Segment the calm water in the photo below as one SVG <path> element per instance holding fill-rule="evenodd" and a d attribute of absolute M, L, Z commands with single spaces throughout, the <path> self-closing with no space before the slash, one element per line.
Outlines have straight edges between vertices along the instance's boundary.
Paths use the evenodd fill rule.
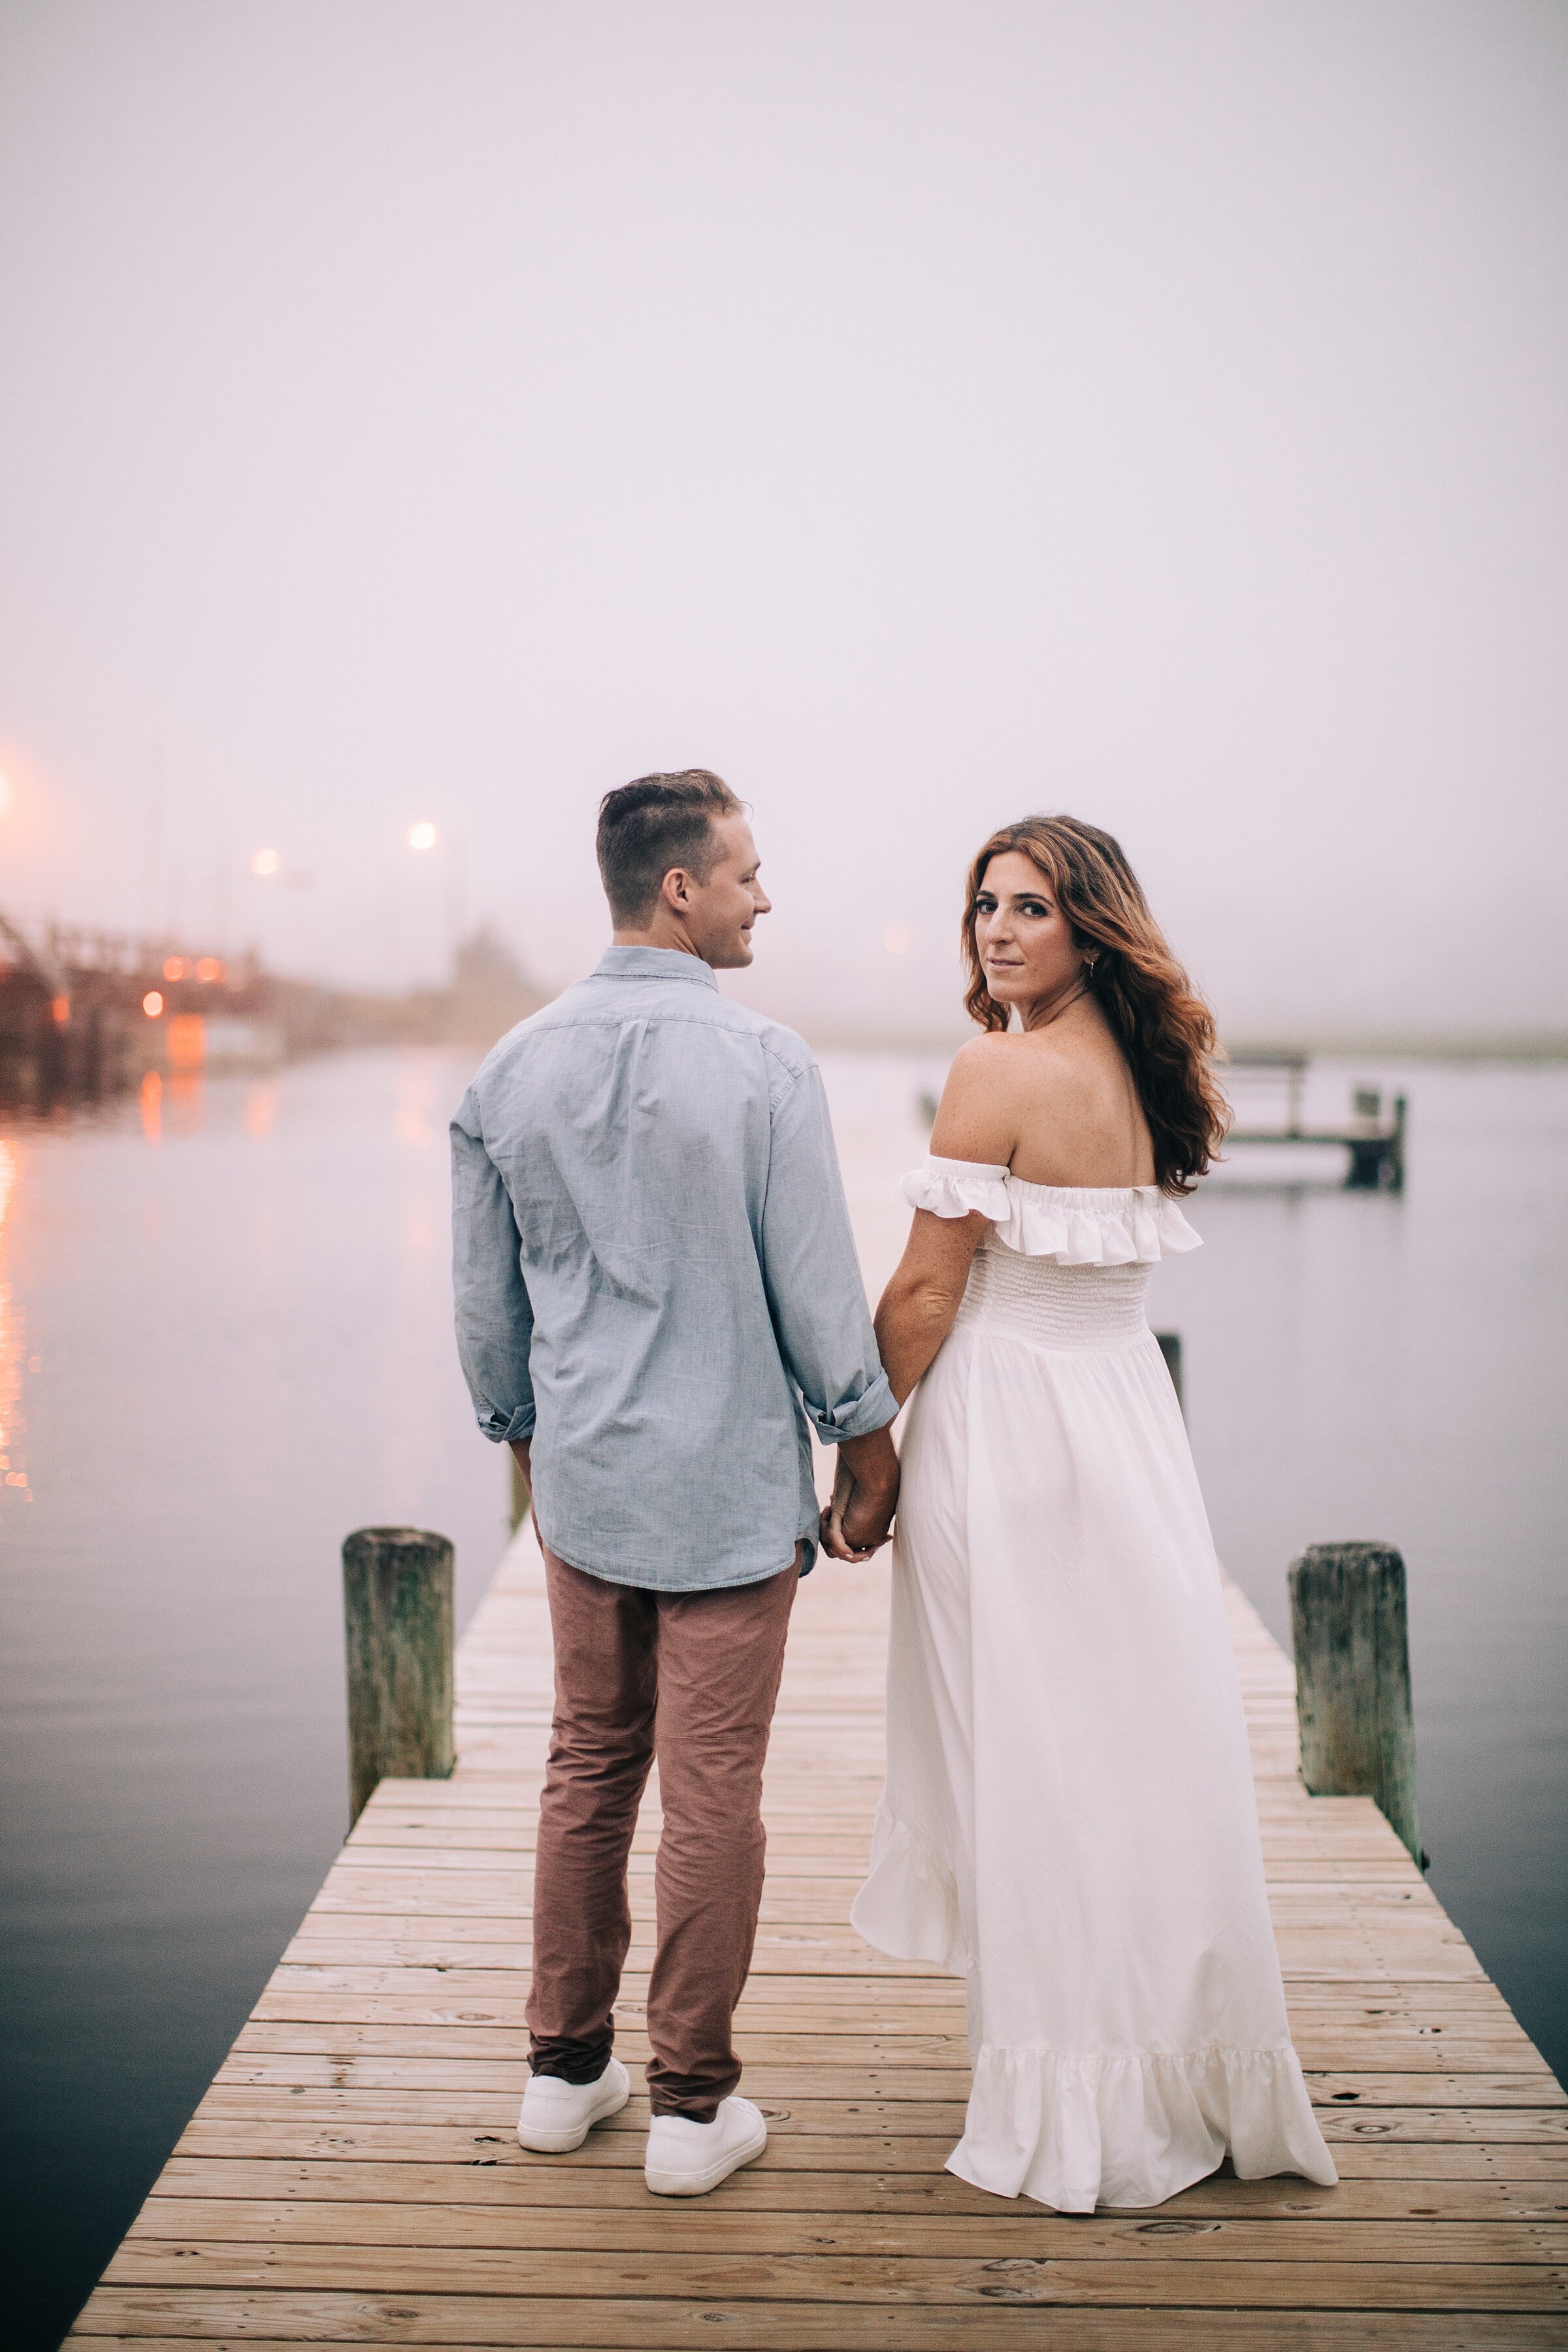
<path fill-rule="evenodd" d="M 7 2264 L 9 2341 L 52 2346 L 117 2241 L 323 1874 L 347 1822 L 337 1546 L 354 1525 L 396 1519 L 441 1528 L 455 1538 L 465 1616 L 504 1542 L 504 1464 L 474 1431 L 448 1338 L 445 1118 L 468 1074 L 463 1056 L 406 1053 L 320 1061 L 267 1081 L 222 1080 L 94 1118 L 0 1133 L 1 1572 L 7 1845 L 4 1894 L 6 2209 L 24 2252 Z M 1412 1098 L 1411 1179 L 1404 1201 L 1235 1181 L 1205 1189 L 1193 1213 L 1209 1245 L 1156 1276 L 1155 1321 L 1184 1333 L 1189 1419 L 1224 1558 L 1282 1635 L 1285 1565 L 1306 1541 L 1363 1535 L 1399 1543 L 1410 1566 L 1422 1820 L 1435 1885 L 1560 2072 L 1568 2067 L 1568 1480 L 1562 1169 L 1568 1148 L 1568 1071 L 1358 1068 L 1353 1076 L 1405 1084 Z M 913 1100 L 942 1066 L 841 1055 L 825 1062 L 869 1284 L 886 1275 L 906 1223 L 891 1183 L 926 1148 Z M 1342 1111 L 1348 1071 L 1317 1072 L 1324 1112 Z"/>

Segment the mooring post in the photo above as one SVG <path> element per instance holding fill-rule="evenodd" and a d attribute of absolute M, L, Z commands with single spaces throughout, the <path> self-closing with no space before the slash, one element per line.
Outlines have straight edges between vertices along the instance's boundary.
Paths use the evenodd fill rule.
<path fill-rule="evenodd" d="M 382 1778 L 447 1778 L 453 1770 L 454 1549 L 448 1538 L 404 1527 L 358 1529 L 345 1540 L 342 1550 L 350 1741 L 351 1827 Z"/>
<path fill-rule="evenodd" d="M 1426 1865 L 1418 1832 L 1413 1716 L 1408 1654 L 1405 1570 L 1401 1554 L 1394 1548 L 1363 1541 L 1310 1546 L 1289 1569 L 1302 1779 L 1312 1794 L 1372 1794 L 1417 1863 Z"/>

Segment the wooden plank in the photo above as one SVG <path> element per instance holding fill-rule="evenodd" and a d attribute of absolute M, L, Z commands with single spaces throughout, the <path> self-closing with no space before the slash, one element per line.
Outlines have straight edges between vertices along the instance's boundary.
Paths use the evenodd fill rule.
<path fill-rule="evenodd" d="M 178 2155 L 170 2160 L 135 2228 L 167 2236 L 166 2203 L 194 2212 L 195 2200 L 258 2200 L 454 2207 L 500 2205 L 513 2212 L 533 2205 L 581 2214 L 628 2204 L 646 2213 L 652 2201 L 634 2171 L 560 2171 L 535 2168 L 520 2148 L 512 2159 L 292 2160 Z M 1332 2189 L 1285 2179 L 1244 2183 L 1228 2177 L 1198 2184 L 1159 2209 L 1160 2219 L 1216 2214 L 1226 2221 L 1331 2215 L 1335 2221 L 1539 2221 L 1568 2225 L 1568 2168 L 1535 2182 L 1500 2180 L 1477 2166 L 1470 2171 L 1423 2179 L 1345 2178 Z M 914 2177 L 868 2169 L 799 2172 L 753 2167 L 734 2177 L 723 2210 L 742 2212 L 952 2214 L 996 2219 L 996 2200 L 944 2170 Z"/>
<path fill-rule="evenodd" d="M 230 2055 L 216 2079 L 225 2084 L 506 2093 L 518 2099 L 526 2078 L 526 2057 L 480 2059 L 255 2053 Z M 900 2063 L 897 2055 L 848 2059 L 841 2065 L 790 2055 L 782 2059 L 760 2058 L 748 2065 L 745 2078 L 754 2097 L 764 2104 L 798 2098 L 848 2098 L 860 2090 L 869 2098 L 926 2101 L 966 2095 L 968 2064 L 961 2050 L 948 2050 L 938 2063 Z M 1441 2074 L 1415 2071 L 1381 2073 L 1369 2068 L 1363 2072 L 1308 2073 L 1308 2085 L 1314 2105 L 1452 2105 L 1465 2108 L 1568 2107 L 1562 2091 L 1549 2073 Z"/>
<path fill-rule="evenodd" d="M 1008 2255 L 978 2260 L 813 2252 L 773 2255 L 626 2254 L 600 2247 L 590 2263 L 513 2249 L 292 2244 L 249 2248 L 217 2242 L 164 2241 L 124 2240 L 105 2273 L 106 2287 L 171 2286 L 208 2294 L 238 2289 L 305 2294 L 575 2296 L 588 2302 L 626 2295 L 863 2305 L 957 2303 L 980 2315 L 999 2302 L 1046 2308 L 1065 2304 L 1200 2309 L 1215 2305 L 1294 2310 L 1378 2308 L 1411 2311 L 1555 2312 L 1568 2321 L 1568 2271 L 1548 2260 L 1446 2263 L 1430 2252 L 1419 2262 L 1338 2263 L 1194 2260 L 1139 2263 Z"/>
<path fill-rule="evenodd" d="M 218 2085 L 205 2096 L 180 2146 L 211 2126 L 234 2134 L 255 2125 L 363 2127 L 432 2125 L 441 2129 L 486 2133 L 504 2143 L 511 2140 L 518 2103 L 515 2094 L 440 2096 L 423 2092 L 363 2091 L 336 2084 L 302 2091 L 289 2085 Z M 1404 2145 L 1465 2143 L 1568 2148 L 1568 2116 L 1562 2110 L 1324 2107 L 1317 2119 L 1337 2155 L 1344 2147 L 1393 2140 Z M 847 2100 L 794 2100 L 790 2107 L 764 2101 L 770 2129 L 770 2162 L 788 2160 L 784 2151 L 797 2134 L 842 2137 L 883 2133 L 899 2145 L 930 2137 L 947 2143 L 939 2152 L 921 2151 L 917 2160 L 927 2166 L 944 2156 L 963 2131 L 963 2102 L 882 2100 L 865 2095 Z M 633 2102 L 621 2124 L 601 2126 L 573 2163 L 587 2163 L 619 2133 L 646 2131 L 647 2104 Z"/>
<path fill-rule="evenodd" d="M 342 2013 L 353 2002 L 338 2003 L 339 2015 L 320 2018 L 317 2002 L 289 2002 L 289 2009 L 310 2013 L 253 2016 L 235 2043 L 237 2053 L 474 2058 L 526 2056 L 529 2035 L 521 2016 L 501 2021 L 462 2012 L 412 2018 L 385 2015 L 396 2003 L 366 1998 L 360 2021 Z M 1310 2013 L 1293 2020 L 1295 2046 L 1305 2070 L 1338 2062 L 1337 2071 L 1384 2070 L 1419 2073 L 1516 2072 L 1536 2081 L 1545 2080 L 1533 2047 L 1517 2025 L 1483 2021 L 1476 2026 L 1365 2019 L 1352 2013 L 1325 2019 Z M 752 2063 L 795 2063 L 813 2054 L 837 2064 L 919 2063 L 967 2065 L 967 2053 L 954 2042 L 963 2031 L 963 2011 L 871 2015 L 857 2021 L 847 2013 L 783 2003 L 742 2013 L 746 2051 Z M 639 2003 L 618 2007 L 621 2055 L 640 2067 L 650 2054 Z"/>
<path fill-rule="evenodd" d="M 1427 2218 L 1323 2219 L 1335 2192 L 1324 2189 L 1318 2211 L 1277 2218 L 1187 2214 L 1135 2220 L 1109 2215 L 1064 2217 L 990 2200 L 990 2210 L 927 2210 L 913 2218 L 875 2211 L 858 2204 L 817 2216 L 809 2234 L 812 2253 L 961 2258 L 980 2262 L 1023 2254 L 1035 2261 L 1346 2263 L 1568 2263 L 1568 2223 L 1543 2220 L 1449 2222 L 1435 2233 Z M 698 2200 L 671 2209 L 646 2193 L 637 2204 L 578 2213 L 569 2205 L 510 2209 L 443 2202 L 243 2199 L 167 2195 L 149 2200 L 126 2240 L 128 2248 L 174 2245 L 490 2250 L 794 2255 L 803 2236 L 798 2208 L 780 2214 Z"/>
<path fill-rule="evenodd" d="M 718 2344 L 746 2352 L 1163 2352 L 1182 2338 L 1212 2352 L 1562 2352 L 1561 2321 L 1556 2315 L 1203 2311 L 1186 2322 L 1171 2311 L 1054 2309 L 1046 2338 L 1037 2312 L 992 2305 L 982 2312 L 983 2336 L 973 2309 L 772 2305 L 605 2298 L 595 2303 L 481 2297 L 268 2295 L 262 2309 L 247 2294 L 108 2289 L 82 2315 L 68 2343 L 133 2343 L 140 2352 L 186 2352 L 198 2326 L 203 2340 L 270 2352 L 306 2342 L 371 2344 L 422 2352 L 456 2345 L 531 2352 L 679 2351 Z"/>

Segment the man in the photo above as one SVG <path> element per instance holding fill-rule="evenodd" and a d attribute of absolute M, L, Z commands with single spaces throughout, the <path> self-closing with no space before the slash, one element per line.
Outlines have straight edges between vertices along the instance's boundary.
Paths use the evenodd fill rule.
<path fill-rule="evenodd" d="M 719 778 L 702 770 L 643 778 L 604 799 L 597 844 L 615 940 L 593 975 L 509 1034 L 482 1066 L 452 1126 L 458 1348 L 483 1431 L 510 1444 L 531 1487 L 548 1582 L 557 1688 L 534 1876 L 530 2079 L 518 2127 L 525 2147 L 564 2151 L 626 2103 L 629 2078 L 612 2053 L 614 2003 L 630 1937 L 626 1867 L 640 1797 L 657 1750 L 665 1821 L 656 1870 L 658 1939 L 647 2003 L 651 2116 L 645 2179 L 660 2194 L 702 2194 L 762 2151 L 767 2133 L 759 2109 L 740 2095 L 731 2021 L 750 1966 L 764 1867 L 760 1785 L 792 1602 L 818 1529 L 807 1423 L 839 1449 L 853 1481 L 836 1551 L 862 1554 L 884 1539 L 898 1493 L 892 1401 L 870 1328 L 818 1070 L 799 1037 L 719 994 L 714 971 L 750 964 L 753 922 L 770 908 L 742 807 Z"/>

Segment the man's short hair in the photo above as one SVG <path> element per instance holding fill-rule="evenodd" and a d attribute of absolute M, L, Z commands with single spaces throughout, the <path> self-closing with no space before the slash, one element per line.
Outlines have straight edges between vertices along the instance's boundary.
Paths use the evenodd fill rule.
<path fill-rule="evenodd" d="M 740 812 L 741 803 L 719 776 L 707 770 L 647 775 L 607 793 L 600 803 L 596 844 L 601 877 L 616 923 L 631 923 L 651 910 L 666 875 L 674 867 L 682 867 L 705 884 L 720 850 L 712 831 L 712 819 Z"/>

